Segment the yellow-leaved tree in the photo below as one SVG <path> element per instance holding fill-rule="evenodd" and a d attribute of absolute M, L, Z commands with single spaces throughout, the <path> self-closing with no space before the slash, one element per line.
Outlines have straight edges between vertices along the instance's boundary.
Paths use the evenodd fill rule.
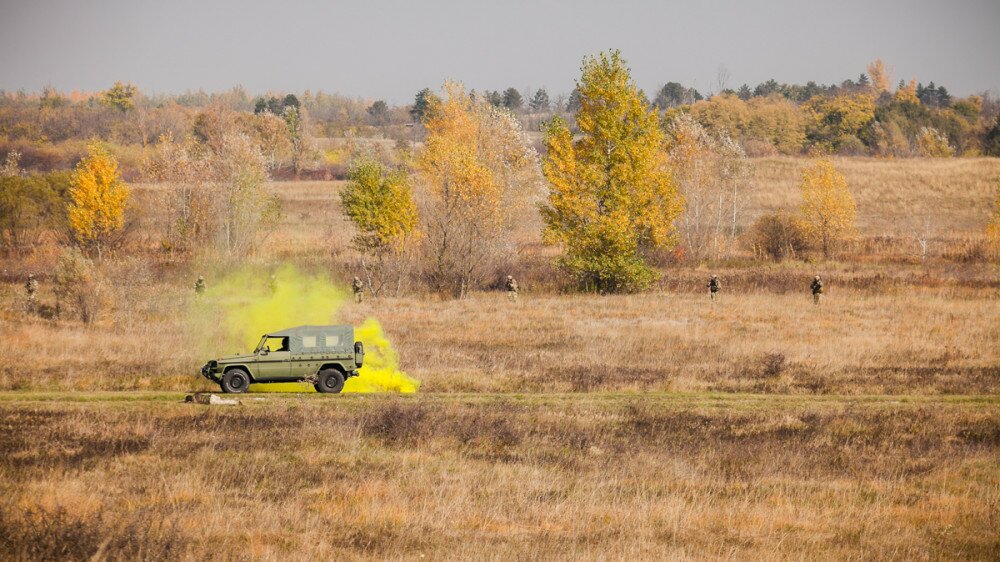
<path fill-rule="evenodd" d="M 353 246 L 362 254 L 362 266 L 366 273 L 368 286 L 375 296 L 394 284 L 398 293 L 404 275 L 403 258 L 409 244 L 416 234 L 417 220 L 417 210 L 408 176 L 404 170 L 388 169 L 374 157 L 364 157 L 352 165 L 348 175 L 349 182 L 340 194 L 344 212 L 357 228 L 359 233 L 353 238 Z"/>
<path fill-rule="evenodd" d="M 833 162 L 828 158 L 818 158 L 804 169 L 800 187 L 803 199 L 801 210 L 804 225 L 811 236 L 821 244 L 824 256 L 828 258 L 833 247 L 838 241 L 855 233 L 856 203 L 849 189 L 845 178 L 834 166 Z"/>
<path fill-rule="evenodd" d="M 546 127 L 547 156 L 543 168 L 550 189 L 547 205 L 543 207 L 545 241 L 562 246 L 561 264 L 578 279 L 582 288 L 604 292 L 626 292 L 646 288 L 657 278 L 657 272 L 647 264 L 647 250 L 672 247 L 677 240 L 674 222 L 682 211 L 683 203 L 668 167 L 662 132 L 656 110 L 648 106 L 642 93 L 631 79 L 629 69 L 617 50 L 585 58 L 578 87 L 581 103 L 576 119 L 581 136 L 575 142 L 567 123 L 556 117 Z"/>
<path fill-rule="evenodd" d="M 125 224 L 125 214 L 130 195 L 130 190 L 127 184 L 121 180 L 116 160 L 100 142 L 94 141 L 88 145 L 87 154 L 77 166 L 72 175 L 68 213 L 69 224 L 79 244 L 84 248 L 95 252 L 100 260 L 105 249 L 115 243 Z"/>
<path fill-rule="evenodd" d="M 888 92 L 891 85 L 891 71 L 882 59 L 877 59 L 867 65 L 867 69 L 868 75 L 871 81 L 871 87 L 875 94 L 878 95 L 884 92 Z"/>
<path fill-rule="evenodd" d="M 480 283 L 517 252 L 519 225 L 531 219 L 525 208 L 540 194 L 541 178 L 537 156 L 513 115 L 509 112 L 467 94 L 460 83 L 445 83 L 443 97 L 430 99 L 424 118 L 427 137 L 424 148 L 416 161 L 418 194 L 417 200 L 421 227 L 424 276 L 434 291 L 460 296 Z"/>

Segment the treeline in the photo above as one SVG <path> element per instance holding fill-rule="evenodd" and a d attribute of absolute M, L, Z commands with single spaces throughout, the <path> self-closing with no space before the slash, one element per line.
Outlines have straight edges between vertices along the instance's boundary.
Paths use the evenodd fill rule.
<path fill-rule="evenodd" d="M 857 205 L 847 181 L 821 148 L 836 150 L 864 126 L 876 127 L 862 117 L 893 107 L 919 106 L 915 86 L 874 95 L 878 88 L 830 97 L 814 96 L 800 106 L 804 110 L 840 117 L 821 120 L 822 141 L 806 126 L 804 135 L 815 151 L 802 174 L 797 205 L 772 215 L 745 217 L 747 199 L 758 186 L 741 129 L 704 124 L 700 111 L 723 104 L 792 104 L 785 98 L 720 95 L 661 111 L 637 87 L 619 51 L 585 58 L 572 116 L 552 115 L 543 125 L 544 151 L 538 152 L 514 111 L 450 81 L 440 91 L 422 90 L 404 117 L 420 135 L 420 144 L 351 144 L 344 149 L 348 182 L 338 188 L 342 211 L 355 227 L 353 250 L 372 294 L 398 293 L 406 287 L 458 297 L 493 285 L 502 272 L 516 271 L 528 247 L 540 241 L 554 248 L 562 287 L 606 293 L 643 291 L 657 282 L 666 266 L 683 262 L 698 264 L 751 257 L 770 259 L 837 256 L 856 236 Z M 17 151 L 9 151 L 0 170 L 0 242 L 9 253 L 26 256 L 43 247 L 60 249 L 54 275 L 62 292 L 57 306 L 72 307 L 85 322 L 95 318 L 116 278 L 145 279 L 151 276 L 147 256 L 188 264 L 204 259 L 229 265 L 268 256 L 268 245 L 285 212 L 268 182 L 278 167 L 304 173 L 320 151 L 305 99 L 292 95 L 262 97 L 241 110 L 217 103 L 193 112 L 186 129 L 160 131 L 156 141 L 144 147 L 134 173 L 155 186 L 153 200 L 137 202 L 111 142 L 91 139 L 72 172 L 37 173 L 23 169 Z M 99 111 L 118 113 L 121 123 L 137 123 L 141 98 L 128 84 L 118 84 L 101 95 Z M 983 242 L 1000 251 L 1000 192 Z"/>
<path fill-rule="evenodd" d="M 815 152 L 886 157 L 1000 156 L 1000 102 L 986 94 L 957 98 L 942 85 L 900 81 L 893 87 L 889 69 L 879 60 L 858 77 L 833 85 L 780 83 L 771 79 L 755 86 L 725 87 L 723 77 L 716 94 L 705 94 L 676 82 L 668 82 L 651 97 L 639 92 L 644 104 L 659 111 L 664 128 L 679 113 L 689 114 L 706 129 L 734 137 L 752 157 L 776 154 L 800 155 Z M 41 171 L 69 169 L 84 156 L 86 143 L 96 138 L 109 144 L 127 178 L 136 179 L 146 152 L 163 138 L 181 139 L 218 114 L 268 114 L 284 119 L 290 107 L 299 123 L 290 129 L 285 141 L 295 144 L 299 138 L 334 139 L 382 138 L 403 146 L 424 140 L 421 117 L 431 89 L 420 90 L 411 105 L 393 106 L 382 100 L 361 100 L 323 92 L 283 93 L 255 97 L 238 87 L 223 93 L 188 92 L 180 95 L 146 95 L 130 84 L 116 83 L 104 92 L 63 94 L 49 87 L 39 93 L 0 91 L 0 155 L 16 151 L 23 169 Z M 580 109 L 580 89 L 552 97 L 544 87 L 524 92 L 512 88 L 468 92 L 472 98 L 511 112 L 526 130 L 536 131 L 552 116 L 568 117 Z M 318 143 L 313 151 L 281 152 L 272 173 L 277 177 L 345 178 L 347 168 L 343 148 L 333 141 Z"/>

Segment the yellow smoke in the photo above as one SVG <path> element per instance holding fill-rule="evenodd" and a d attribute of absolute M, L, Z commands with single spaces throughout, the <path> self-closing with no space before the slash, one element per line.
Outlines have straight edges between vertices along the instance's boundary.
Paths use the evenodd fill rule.
<path fill-rule="evenodd" d="M 339 310 L 348 300 L 348 293 L 334 285 L 322 276 L 306 274 L 287 264 L 272 274 L 249 268 L 234 271 L 221 278 L 209 279 L 205 294 L 194 300 L 189 318 L 191 322 L 189 334 L 203 336 L 197 338 L 197 348 L 212 356 L 252 351 L 263 334 L 300 325 L 319 325 L 336 324 Z M 398 355 L 376 318 L 369 318 L 355 329 L 355 337 L 365 345 L 365 361 L 357 376 L 347 380 L 344 392 L 364 393 L 369 392 L 416 392 L 420 382 L 400 370 Z M 253 391 L 315 391 L 310 385 L 298 383 L 276 383 L 252 386 Z"/>
<path fill-rule="evenodd" d="M 365 350 L 364 364 L 359 371 L 359 376 L 348 379 L 343 391 L 360 393 L 373 392 L 388 392 L 413 393 L 417 391 L 420 383 L 399 369 L 398 356 L 377 320 L 369 317 L 355 332 L 356 338 L 364 344 Z"/>

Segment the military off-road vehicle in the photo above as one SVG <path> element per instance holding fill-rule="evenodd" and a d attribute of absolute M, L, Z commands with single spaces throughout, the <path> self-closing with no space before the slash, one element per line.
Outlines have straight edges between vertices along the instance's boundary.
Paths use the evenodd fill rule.
<path fill-rule="evenodd" d="M 343 389 L 346 379 L 356 375 L 363 364 L 364 354 L 363 343 L 354 341 L 354 330 L 352 326 L 300 326 L 263 335 L 253 352 L 249 354 L 224 356 L 210 361 L 200 370 L 203 376 L 219 384 L 224 393 L 245 393 L 251 383 L 286 382 L 306 381 L 312 383 L 319 393 L 339 393 Z"/>

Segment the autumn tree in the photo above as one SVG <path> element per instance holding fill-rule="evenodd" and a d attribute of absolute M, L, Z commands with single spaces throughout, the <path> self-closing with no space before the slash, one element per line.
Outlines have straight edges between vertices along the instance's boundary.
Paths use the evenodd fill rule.
<path fill-rule="evenodd" d="M 116 242 L 125 225 L 125 214 L 130 195 L 130 188 L 120 177 L 117 160 L 98 142 L 93 142 L 88 145 L 88 154 L 77 166 L 72 176 L 68 214 L 69 224 L 77 240 L 83 248 L 95 250 L 100 260 L 104 249 Z"/>
<path fill-rule="evenodd" d="M 362 254 L 362 266 L 366 274 L 368 287 L 376 297 L 394 281 L 397 293 L 405 271 L 402 265 L 404 255 L 417 230 L 417 210 L 408 176 L 405 171 L 388 169 L 376 159 L 366 156 L 352 166 L 348 174 L 348 182 L 340 195 L 344 212 L 359 231 L 353 239 L 353 246 Z"/>
<path fill-rule="evenodd" d="M 118 81 L 109 89 L 102 93 L 101 97 L 101 101 L 104 105 L 117 109 L 123 113 L 127 112 L 135 107 L 135 99 L 138 93 L 138 89 L 132 84 Z"/>
<path fill-rule="evenodd" d="M 547 155 L 543 168 L 549 187 L 548 201 L 543 210 L 545 240 L 564 249 L 561 264 L 576 277 L 582 287 L 604 292 L 626 292 L 648 287 L 658 275 L 646 260 L 648 250 L 673 246 L 677 240 L 674 224 L 682 209 L 682 201 L 668 168 L 657 112 L 645 102 L 644 96 L 631 79 L 629 69 L 617 50 L 586 58 L 578 86 L 580 109 L 575 118 L 581 135 L 575 142 L 567 123 L 558 117 L 549 122 L 545 131 Z"/>
<path fill-rule="evenodd" d="M 480 283 L 517 250 L 517 224 L 528 216 L 525 207 L 535 199 L 541 184 L 537 156 L 516 120 L 508 111 L 494 107 L 482 99 L 473 99 L 459 83 L 445 83 L 443 97 L 431 104 L 424 123 L 428 133 L 425 147 L 416 162 L 419 191 L 417 201 L 420 215 L 424 276 L 433 290 L 461 297 Z"/>
<path fill-rule="evenodd" d="M 860 138 L 875 118 L 875 106 L 873 98 L 867 94 L 856 94 L 831 97 L 814 97 L 802 106 L 811 119 L 807 131 L 808 139 L 825 150 L 835 150 L 845 143 L 858 144 Z"/>
<path fill-rule="evenodd" d="M 280 200 L 266 190 L 266 183 L 272 162 L 255 138 L 231 125 L 219 132 L 219 139 L 208 146 L 191 138 L 179 144 L 169 137 L 162 137 L 144 173 L 147 180 L 161 182 L 168 187 L 164 195 L 163 208 L 169 219 L 164 243 L 172 250 L 188 251 L 214 244 L 221 252 L 234 257 L 243 257 L 252 253 L 264 243 L 277 224 L 282 214 Z"/>
<path fill-rule="evenodd" d="M 922 127 L 917 137 L 916 142 L 918 150 L 921 156 L 928 157 L 949 157 L 954 155 L 954 149 L 950 144 L 948 138 L 938 130 L 932 127 Z"/>
<path fill-rule="evenodd" d="M 694 258 L 705 258 L 710 251 L 716 258 L 720 256 L 724 243 L 731 250 L 735 245 L 737 232 L 738 216 L 743 207 L 745 191 L 750 187 L 750 163 L 741 145 L 724 133 L 711 134 L 689 115 L 679 113 L 668 125 L 666 143 L 669 163 L 679 190 L 684 199 L 686 208 L 679 224 L 685 247 Z"/>
<path fill-rule="evenodd" d="M 296 104 L 286 106 L 283 115 L 287 130 L 288 138 L 291 145 L 291 164 L 294 175 L 297 180 L 309 159 L 310 145 L 304 111 L 298 106 L 296 99 Z"/>
<path fill-rule="evenodd" d="M 886 65 L 882 59 L 876 59 L 867 65 L 867 73 L 870 80 L 870 86 L 876 96 L 884 92 L 888 92 L 891 86 L 891 69 Z"/>
<path fill-rule="evenodd" d="M 211 155 L 208 164 L 212 179 L 213 201 L 221 219 L 221 241 L 226 252 L 232 256 L 244 256 L 252 253 L 262 246 L 282 215 L 280 200 L 266 190 L 269 168 L 269 162 L 259 146 L 248 135 L 241 133 L 224 134 L 219 151 Z"/>
<path fill-rule="evenodd" d="M 834 245 L 840 240 L 855 233 L 856 203 L 849 189 L 845 178 L 834 166 L 833 162 L 828 158 L 818 158 L 804 169 L 800 188 L 802 195 L 801 213 L 805 227 L 812 238 L 821 244 L 824 257 L 828 258 Z"/>

